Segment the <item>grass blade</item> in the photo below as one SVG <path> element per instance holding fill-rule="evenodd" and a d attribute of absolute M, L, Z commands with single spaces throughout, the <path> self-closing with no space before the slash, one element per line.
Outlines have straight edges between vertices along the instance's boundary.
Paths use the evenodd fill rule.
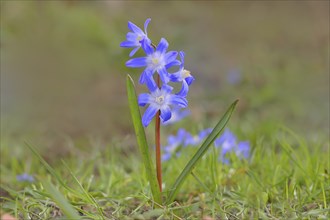
<path fill-rule="evenodd" d="M 94 206 L 98 211 L 100 215 L 104 218 L 103 212 L 102 209 L 97 202 L 93 196 L 87 192 L 80 182 L 74 174 L 69 167 L 65 162 L 63 159 L 62 162 L 66 168 L 69 172 L 74 181 L 80 189 L 85 197 L 84 199 Z"/>
<path fill-rule="evenodd" d="M 32 145 L 26 142 L 25 143 L 33 153 L 43 165 L 50 174 L 54 177 L 55 177 L 58 182 L 64 187 L 71 192 L 72 192 L 72 189 L 67 186 L 67 185 L 62 179 L 56 171 L 49 165 L 37 151 Z"/>
<path fill-rule="evenodd" d="M 186 166 L 177 179 L 172 187 L 167 199 L 166 204 L 169 204 L 174 200 L 177 193 L 180 188 L 189 174 L 190 174 L 197 163 L 202 157 L 206 152 L 210 146 L 214 141 L 226 125 L 229 120 L 234 109 L 238 101 L 237 99 L 228 109 L 224 115 L 217 124 L 201 146 L 190 161 L 188 162 Z"/>
<path fill-rule="evenodd" d="M 137 100 L 134 84 L 132 78 L 127 74 L 127 89 L 129 105 L 133 123 L 139 148 L 142 156 L 143 163 L 145 167 L 147 175 L 147 178 L 150 184 L 152 194 L 154 199 L 156 203 L 161 204 L 161 193 L 158 184 L 154 167 L 152 165 L 152 161 L 150 157 L 149 148 L 147 142 L 145 133 L 144 128 L 142 124 L 141 116 Z"/>
<path fill-rule="evenodd" d="M 47 181 L 43 181 L 42 183 L 45 189 L 50 196 L 60 209 L 65 215 L 68 219 L 82 219 L 81 216 L 79 216 L 77 212 L 73 207 L 66 199 L 55 187 L 53 184 Z"/>

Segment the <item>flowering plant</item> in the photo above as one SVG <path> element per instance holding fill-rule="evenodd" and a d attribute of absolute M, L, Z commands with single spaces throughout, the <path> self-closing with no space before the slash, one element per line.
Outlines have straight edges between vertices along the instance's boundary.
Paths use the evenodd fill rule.
<path fill-rule="evenodd" d="M 147 86 L 149 93 L 142 93 L 137 97 L 134 85 L 132 78 L 128 75 L 127 80 L 127 87 L 129 104 L 133 122 L 139 147 L 150 185 L 154 200 L 158 205 L 162 205 L 162 174 L 161 163 L 160 126 L 162 121 L 163 125 L 171 119 L 177 109 L 188 108 L 188 103 L 187 98 L 189 87 L 195 79 L 184 66 L 185 52 L 168 51 L 169 44 L 165 38 L 161 39 L 156 47 L 149 38 L 147 32 L 148 25 L 151 19 L 146 19 L 144 26 L 144 31 L 131 22 L 128 22 L 129 31 L 126 36 L 127 39 L 120 44 L 120 47 L 133 48 L 129 55 L 131 58 L 141 47 L 146 56 L 129 59 L 126 63 L 126 67 L 139 68 L 144 67 L 139 79 L 139 83 Z M 165 204 L 168 204 L 174 200 L 177 193 L 186 178 L 192 171 L 195 166 L 223 129 L 227 123 L 237 103 L 237 99 L 230 107 L 214 128 L 202 132 L 197 139 L 193 137 L 186 140 L 198 145 L 206 136 L 206 139 L 186 166 L 168 192 L 167 199 Z M 156 156 L 156 171 L 153 167 L 145 134 L 144 127 L 148 127 L 154 117 L 155 119 L 155 134 Z M 171 85 L 173 83 L 181 83 L 181 90 L 176 93 Z M 148 106 L 141 119 L 139 106 Z M 178 66 L 178 71 L 173 73 L 169 72 L 169 69 L 174 66 Z M 179 54 L 180 60 L 177 59 Z"/>

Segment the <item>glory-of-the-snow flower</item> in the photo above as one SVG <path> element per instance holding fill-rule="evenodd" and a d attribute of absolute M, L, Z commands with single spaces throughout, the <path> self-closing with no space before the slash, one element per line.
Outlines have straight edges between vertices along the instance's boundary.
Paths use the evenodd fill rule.
<path fill-rule="evenodd" d="M 158 111 L 160 111 L 160 117 L 163 123 L 168 121 L 172 115 L 172 109 L 183 108 L 187 108 L 187 101 L 186 97 L 189 89 L 189 86 L 194 79 L 190 74 L 190 72 L 184 69 L 184 53 L 182 50 L 180 53 L 181 62 L 177 59 L 178 51 L 167 51 L 169 45 L 166 39 L 162 38 L 157 46 L 154 45 L 147 35 L 147 27 L 151 19 L 146 19 L 144 27 L 144 32 L 132 22 L 128 22 L 128 27 L 132 32 L 128 32 L 126 41 L 122 42 L 119 46 L 130 48 L 134 48 L 130 55 L 132 57 L 141 46 L 146 55 L 143 57 L 132 58 L 126 62 L 126 66 L 129 67 L 136 68 L 145 67 L 144 71 L 141 74 L 139 80 L 140 84 L 146 84 L 150 92 L 151 93 L 144 93 L 139 96 L 139 105 L 142 106 L 149 104 L 142 118 L 142 122 L 144 126 L 148 126 Z M 174 88 L 167 84 L 170 82 L 174 83 L 178 82 L 182 83 L 182 89 L 174 95 L 173 89 Z M 169 74 L 168 69 L 174 66 L 179 66 L 179 71 Z M 155 72 L 159 75 L 160 81 L 157 80 L 157 85 L 154 76 Z"/>
<path fill-rule="evenodd" d="M 188 132 L 184 129 L 182 128 L 180 129 L 179 129 L 176 135 L 172 135 L 168 136 L 167 141 L 167 145 L 163 147 L 164 151 L 164 153 L 162 157 L 162 160 L 165 161 L 169 160 L 173 154 L 176 154 L 177 156 L 180 154 L 179 149 L 183 146 L 187 133 Z"/>
<path fill-rule="evenodd" d="M 191 146 L 195 146 L 201 143 L 212 130 L 211 128 L 208 128 L 201 131 L 196 135 L 193 135 L 188 132 L 184 129 L 180 128 L 177 133 L 176 135 L 170 135 L 167 139 L 167 143 L 168 144 L 163 147 L 164 153 L 162 158 L 164 162 L 165 161 L 169 160 L 173 155 L 179 156 L 181 152 L 180 150 L 184 147 Z"/>
<path fill-rule="evenodd" d="M 139 95 L 138 100 L 138 104 L 141 106 L 149 105 L 144 114 L 142 118 L 142 123 L 145 127 L 148 126 L 152 119 L 160 109 L 160 117 L 164 123 L 171 118 L 171 106 L 178 106 L 182 108 L 187 107 L 188 102 L 186 98 L 182 96 L 173 94 L 172 93 L 173 88 L 167 84 L 163 84 L 161 88 L 159 88 L 154 81 L 149 78 L 146 78 L 146 83 L 150 93 L 143 93 Z"/>
<path fill-rule="evenodd" d="M 188 91 L 188 86 L 191 85 L 194 80 L 195 80 L 188 70 L 184 69 L 184 60 L 185 54 L 183 51 L 179 51 L 181 52 L 179 53 L 181 61 L 180 68 L 177 72 L 170 74 L 170 80 L 173 82 L 182 82 L 182 88 L 178 94 L 185 96 L 187 95 Z"/>
<path fill-rule="evenodd" d="M 195 146 L 199 144 L 212 132 L 212 128 L 206 128 L 208 129 L 204 129 L 197 134 L 198 135 L 193 135 L 189 133 L 187 133 L 187 136 L 185 140 L 185 143 L 186 147 L 188 145 Z"/>
<path fill-rule="evenodd" d="M 248 141 L 244 141 L 238 142 L 236 136 L 228 129 L 226 129 L 222 135 L 218 138 L 216 139 L 214 143 L 215 147 L 220 148 L 221 150 L 220 154 L 219 159 L 220 160 L 225 163 L 229 163 L 229 161 L 226 157 L 226 154 L 233 152 L 240 158 L 248 158 L 250 151 L 250 144 Z"/>
<path fill-rule="evenodd" d="M 128 32 L 126 36 L 127 40 L 122 42 L 120 45 L 122 47 L 131 48 L 135 48 L 130 52 L 129 56 L 132 57 L 137 51 L 141 46 L 141 44 L 142 40 L 147 39 L 148 39 L 147 32 L 147 28 L 149 23 L 151 19 L 149 18 L 145 21 L 144 26 L 144 32 L 137 26 L 133 23 L 129 21 L 128 24 L 128 28 L 133 32 Z"/>
<path fill-rule="evenodd" d="M 169 74 L 166 70 L 174 65 L 178 65 L 181 63 L 176 59 L 178 52 L 176 51 L 172 51 L 166 52 L 169 45 L 166 39 L 162 38 L 159 43 L 156 49 L 152 46 L 150 40 L 146 39 L 142 40 L 142 47 L 147 56 L 134 58 L 126 62 L 126 66 L 136 68 L 142 67 L 146 67 L 142 74 L 141 74 L 139 82 L 143 85 L 146 81 L 146 78 L 152 78 L 154 73 L 157 72 L 159 75 L 163 83 L 169 83 Z"/>

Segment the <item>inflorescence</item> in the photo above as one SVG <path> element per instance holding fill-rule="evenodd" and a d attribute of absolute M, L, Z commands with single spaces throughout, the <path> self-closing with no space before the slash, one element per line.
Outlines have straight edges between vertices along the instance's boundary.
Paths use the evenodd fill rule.
<path fill-rule="evenodd" d="M 186 108 L 188 105 L 187 96 L 190 86 L 194 80 L 194 78 L 188 70 L 184 69 L 184 61 L 185 53 L 182 51 L 167 51 L 169 44 L 165 38 L 162 38 L 156 47 L 149 38 L 147 32 L 148 25 L 151 19 L 149 17 L 145 22 L 143 31 L 137 26 L 131 22 L 128 22 L 129 31 L 126 36 L 127 40 L 120 44 L 121 47 L 134 48 L 130 53 L 131 58 L 141 46 L 146 56 L 142 57 L 132 58 L 125 63 L 127 67 L 137 68 L 146 67 L 140 76 L 139 83 L 146 85 L 150 93 L 144 93 L 139 95 L 138 100 L 138 104 L 141 106 L 149 105 L 142 118 L 142 123 L 146 128 L 155 116 L 158 111 L 160 111 L 160 117 L 164 123 L 170 120 L 172 116 L 173 109 L 182 108 Z M 181 89 L 179 92 L 175 93 L 169 83 L 181 83 Z M 179 70 L 173 73 L 168 72 L 170 68 L 177 66 Z M 155 73 L 157 74 L 161 81 L 161 85 L 154 77 Z M 179 54 L 180 60 L 177 59 Z"/>

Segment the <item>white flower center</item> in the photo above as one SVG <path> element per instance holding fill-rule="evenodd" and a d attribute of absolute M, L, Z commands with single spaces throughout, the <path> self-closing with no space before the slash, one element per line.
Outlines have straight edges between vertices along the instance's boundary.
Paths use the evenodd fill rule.
<path fill-rule="evenodd" d="M 152 69 L 156 70 L 161 67 L 165 66 L 165 64 L 164 55 L 159 53 L 160 52 L 155 52 L 147 57 L 147 61 L 148 67 L 152 68 Z"/>
<path fill-rule="evenodd" d="M 157 104 L 162 105 L 165 99 L 164 95 L 162 95 L 155 98 L 155 99 L 157 103 Z"/>
<path fill-rule="evenodd" d="M 140 35 L 138 35 L 136 40 L 139 42 L 142 40 L 143 40 L 144 36 Z"/>
<path fill-rule="evenodd" d="M 158 65 L 159 61 L 159 59 L 157 58 L 152 58 L 151 60 L 153 64 L 154 65 Z"/>

